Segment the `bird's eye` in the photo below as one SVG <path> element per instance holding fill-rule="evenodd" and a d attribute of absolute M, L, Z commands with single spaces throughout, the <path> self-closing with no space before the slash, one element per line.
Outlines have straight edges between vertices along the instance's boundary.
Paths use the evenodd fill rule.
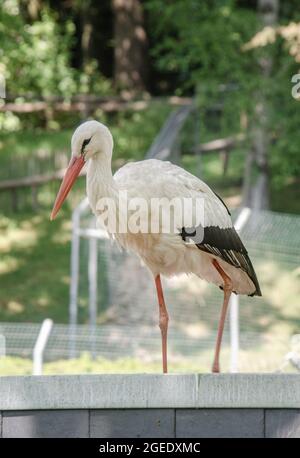
<path fill-rule="evenodd" d="M 88 138 L 90 139 L 85 139 L 83 142 L 81 149 L 81 154 L 83 153 L 85 148 L 90 142 L 92 137 Z"/>

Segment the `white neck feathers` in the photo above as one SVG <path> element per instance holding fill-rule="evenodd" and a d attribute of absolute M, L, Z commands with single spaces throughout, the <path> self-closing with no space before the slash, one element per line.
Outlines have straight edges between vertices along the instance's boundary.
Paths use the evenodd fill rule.
<path fill-rule="evenodd" d="M 116 183 L 113 177 L 111 167 L 111 160 L 102 156 L 96 155 L 89 160 L 87 170 L 87 193 L 89 201 L 93 211 L 95 212 L 96 208 L 97 201 L 101 198 L 106 197 L 117 198 L 118 192 L 118 188 Z"/>

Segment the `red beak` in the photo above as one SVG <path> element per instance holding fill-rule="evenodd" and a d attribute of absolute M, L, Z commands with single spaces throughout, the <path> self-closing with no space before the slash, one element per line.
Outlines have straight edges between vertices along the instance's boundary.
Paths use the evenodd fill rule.
<path fill-rule="evenodd" d="M 51 221 L 55 218 L 61 207 L 66 198 L 74 183 L 85 163 L 84 157 L 80 156 L 78 157 L 72 157 L 66 171 L 55 201 L 51 214 L 50 219 Z"/>

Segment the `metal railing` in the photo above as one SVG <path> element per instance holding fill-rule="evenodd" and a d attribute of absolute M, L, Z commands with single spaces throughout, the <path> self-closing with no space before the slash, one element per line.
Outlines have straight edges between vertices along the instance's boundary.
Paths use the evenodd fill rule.
<path fill-rule="evenodd" d="M 230 344 L 231 348 L 230 357 L 230 372 L 234 373 L 238 371 L 239 347 L 239 296 L 231 293 L 229 310 L 230 316 Z M 240 212 L 234 224 L 234 227 L 239 234 L 245 225 L 246 225 L 251 213 L 251 211 L 248 207 L 244 207 Z"/>
<path fill-rule="evenodd" d="M 45 319 L 43 322 L 33 350 L 33 375 L 42 375 L 43 363 L 43 359 L 44 353 L 48 340 L 50 336 L 53 325 L 53 321 L 50 319 Z"/>

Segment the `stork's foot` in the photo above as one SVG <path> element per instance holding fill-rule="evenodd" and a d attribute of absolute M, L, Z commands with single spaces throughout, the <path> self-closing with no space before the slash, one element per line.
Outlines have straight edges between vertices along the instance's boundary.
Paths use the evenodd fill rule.
<path fill-rule="evenodd" d="M 218 363 L 214 363 L 212 367 L 212 373 L 220 373 L 220 367 Z"/>

